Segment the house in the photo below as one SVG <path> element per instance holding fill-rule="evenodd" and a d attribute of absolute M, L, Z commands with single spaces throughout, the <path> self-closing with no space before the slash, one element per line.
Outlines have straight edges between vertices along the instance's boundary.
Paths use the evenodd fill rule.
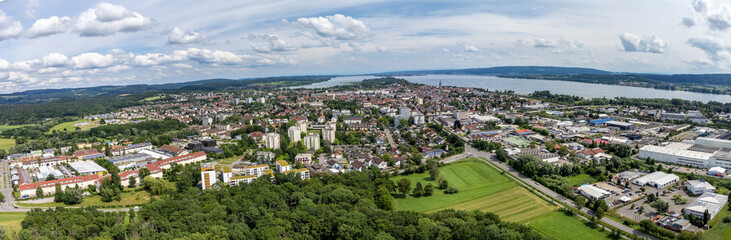
<path fill-rule="evenodd" d="M 342 167 L 342 165 L 338 162 L 334 160 L 330 160 L 328 161 L 327 162 L 327 167 L 333 169 L 340 170 Z"/>
<path fill-rule="evenodd" d="M 352 169 L 356 171 L 361 171 L 362 167 L 364 166 L 364 162 L 362 161 L 356 161 L 358 160 L 354 161 L 350 164 L 351 168 Z"/>
<path fill-rule="evenodd" d="M 701 180 L 688 180 L 686 183 L 686 187 L 688 191 L 695 195 L 700 195 L 707 192 L 711 193 L 715 192 L 716 188 L 709 183 L 705 181 Z"/>
<path fill-rule="evenodd" d="M 312 160 L 312 154 L 308 153 L 300 153 L 295 156 L 295 164 L 299 163 L 306 164 L 311 164 Z"/>
<path fill-rule="evenodd" d="M 387 163 L 380 158 L 378 157 L 372 157 L 367 159 L 366 158 L 365 163 L 369 166 L 367 167 L 375 166 L 379 168 L 379 169 L 383 169 L 387 167 Z"/>
<path fill-rule="evenodd" d="M 360 124 L 362 121 L 362 117 L 360 116 L 352 116 L 344 119 L 344 123 L 347 125 L 354 124 Z"/>
<path fill-rule="evenodd" d="M 596 148 L 592 149 L 586 149 L 582 151 L 577 152 L 577 156 L 584 159 L 594 159 L 596 155 L 600 153 L 604 153 L 604 150 L 600 148 Z"/>

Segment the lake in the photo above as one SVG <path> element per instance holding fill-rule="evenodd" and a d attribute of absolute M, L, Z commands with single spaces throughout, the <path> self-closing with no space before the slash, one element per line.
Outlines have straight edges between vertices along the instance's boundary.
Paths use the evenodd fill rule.
<path fill-rule="evenodd" d="M 547 90 L 555 94 L 562 94 L 573 95 L 588 98 L 613 98 L 618 97 L 641 98 L 663 98 L 668 99 L 677 98 L 689 100 L 705 102 L 714 101 L 725 103 L 731 102 L 731 95 L 721 95 L 691 92 L 663 90 L 656 89 L 625 86 L 596 84 L 565 81 L 555 81 L 528 79 L 502 78 L 491 76 L 457 75 L 424 75 L 422 76 L 397 76 L 411 82 L 435 86 L 441 81 L 443 86 L 470 87 L 487 89 L 492 91 L 499 90 L 512 90 L 519 94 L 528 94 L 538 91 Z M 346 76 L 342 77 L 336 77 L 328 81 L 304 86 L 300 88 L 325 88 L 360 81 L 364 79 L 375 78 L 374 76 Z"/>

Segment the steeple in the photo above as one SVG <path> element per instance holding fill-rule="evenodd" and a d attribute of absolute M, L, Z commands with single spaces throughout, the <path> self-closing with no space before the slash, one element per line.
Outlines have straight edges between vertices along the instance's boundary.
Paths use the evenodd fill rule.
<path fill-rule="evenodd" d="M 440 79 L 438 88 L 441 89 L 442 87 L 442 83 L 441 79 Z"/>

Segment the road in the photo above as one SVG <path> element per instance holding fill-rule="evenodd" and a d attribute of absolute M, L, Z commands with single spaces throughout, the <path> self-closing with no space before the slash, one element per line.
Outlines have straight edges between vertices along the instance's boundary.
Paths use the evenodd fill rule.
<path fill-rule="evenodd" d="M 393 139 L 392 134 L 389 128 L 384 126 L 384 134 L 385 134 L 392 149 L 395 148 L 397 148 L 397 145 Z"/>
<path fill-rule="evenodd" d="M 553 191 L 518 172 L 511 167 L 495 159 L 490 153 L 477 150 L 466 144 L 465 147 L 465 153 L 475 157 L 481 157 L 485 161 L 490 161 L 494 165 L 507 172 L 509 176 L 515 179 L 518 178 L 524 182 L 529 184 L 531 187 L 540 191 L 542 195 L 551 197 L 569 206 L 576 207 L 573 201 Z M 647 239 L 657 240 L 655 238 L 642 232 L 605 217 L 601 219 L 602 222 L 625 232 L 631 234 Z M 582 212 L 593 216 L 593 213 L 588 208 L 582 208 Z"/>

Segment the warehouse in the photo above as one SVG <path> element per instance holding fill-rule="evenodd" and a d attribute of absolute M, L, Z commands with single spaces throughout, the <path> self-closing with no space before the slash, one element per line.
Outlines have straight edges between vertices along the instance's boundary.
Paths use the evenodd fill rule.
<path fill-rule="evenodd" d="M 107 170 L 99 165 L 92 161 L 77 161 L 75 162 L 71 162 L 70 161 L 69 166 L 76 171 L 82 176 L 98 174 L 96 175 L 102 175 L 107 174 Z"/>
<path fill-rule="evenodd" d="M 591 185 L 583 185 L 579 187 L 578 188 L 579 192 L 583 195 L 590 199 L 595 200 L 606 198 L 610 196 L 609 192 Z"/>
<path fill-rule="evenodd" d="M 633 130 L 635 129 L 635 125 L 631 123 L 616 121 L 609 121 L 605 123 L 605 124 L 610 127 L 615 127 L 620 129 L 621 130 Z"/>
<path fill-rule="evenodd" d="M 650 158 L 657 161 L 681 165 L 685 165 L 697 167 L 706 168 L 710 166 L 710 160 L 714 153 L 689 150 L 695 145 L 684 143 L 671 143 L 666 146 L 646 145 L 641 148 L 639 154 L 640 159 Z"/>
<path fill-rule="evenodd" d="M 632 181 L 632 183 L 641 186 L 649 185 L 658 189 L 664 188 L 678 181 L 679 181 L 679 177 L 673 174 L 669 174 L 662 172 L 658 171 L 638 178 Z"/>
<path fill-rule="evenodd" d="M 713 219 L 720 210 L 725 206 L 728 201 L 728 196 L 724 195 L 706 192 L 688 206 L 685 210 L 685 215 L 693 214 L 697 217 L 703 217 L 706 210 L 709 212 L 711 216 L 710 218 Z"/>

